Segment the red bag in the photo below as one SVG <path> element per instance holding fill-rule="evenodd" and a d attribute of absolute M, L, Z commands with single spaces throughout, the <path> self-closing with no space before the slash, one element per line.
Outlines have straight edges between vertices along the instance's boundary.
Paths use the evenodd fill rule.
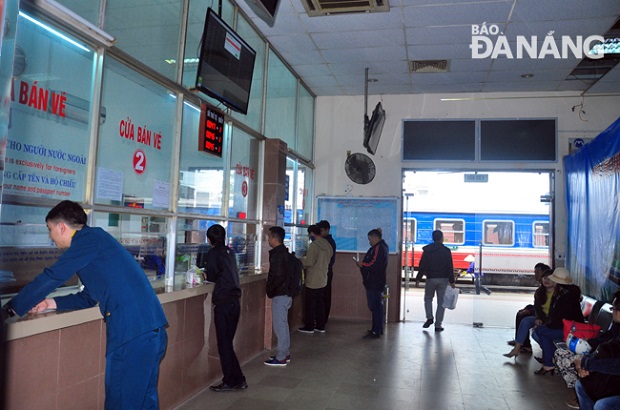
<path fill-rule="evenodd" d="M 578 338 L 583 339 L 590 339 L 598 336 L 601 328 L 597 324 L 582 323 L 565 319 L 563 319 L 564 340 L 566 340 L 568 333 L 572 333 L 572 335 Z"/>

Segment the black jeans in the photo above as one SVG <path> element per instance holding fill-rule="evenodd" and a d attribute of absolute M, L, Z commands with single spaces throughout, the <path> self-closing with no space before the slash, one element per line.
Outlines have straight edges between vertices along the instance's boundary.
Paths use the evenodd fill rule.
<path fill-rule="evenodd" d="M 223 382 L 230 386 L 235 386 L 239 385 L 245 381 L 245 377 L 242 372 L 237 358 L 233 348 L 233 341 L 236 331 L 240 314 L 240 305 L 239 300 L 232 302 L 214 305 L 214 321 L 216 330 L 218 350 L 223 376 Z"/>
<path fill-rule="evenodd" d="M 332 288 L 333 272 L 329 271 L 328 274 L 327 284 L 325 288 L 324 289 L 324 299 L 323 297 L 324 303 L 325 319 L 325 323 L 327 323 L 329 318 L 331 308 Z"/>
<path fill-rule="evenodd" d="M 325 288 L 313 289 L 305 287 L 305 298 L 304 321 L 306 329 L 318 329 L 322 330 L 325 329 L 325 316 L 323 296 Z"/>

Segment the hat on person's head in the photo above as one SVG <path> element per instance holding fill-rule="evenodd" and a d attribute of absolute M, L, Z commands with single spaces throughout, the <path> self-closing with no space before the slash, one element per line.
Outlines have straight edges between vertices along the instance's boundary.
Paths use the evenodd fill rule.
<path fill-rule="evenodd" d="M 564 284 L 568 285 L 572 284 L 572 281 L 570 277 L 570 273 L 568 269 L 562 267 L 560 268 L 556 268 L 553 272 L 553 274 L 549 276 L 549 279 L 559 284 Z"/>

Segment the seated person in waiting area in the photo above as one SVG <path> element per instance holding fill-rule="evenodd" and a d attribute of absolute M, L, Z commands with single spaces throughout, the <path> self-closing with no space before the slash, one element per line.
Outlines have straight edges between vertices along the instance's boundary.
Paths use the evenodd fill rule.
<path fill-rule="evenodd" d="M 563 339 L 563 319 L 572 320 L 584 323 L 584 318 L 581 309 L 580 302 L 581 292 L 578 286 L 572 284 L 569 271 L 565 268 L 556 268 L 549 279 L 556 283 L 555 291 L 551 299 L 551 303 L 548 317 L 546 323 L 535 327 L 532 336 L 542 349 L 543 353 L 543 366 L 534 374 L 541 375 L 548 373 L 554 374 L 555 368 L 553 361 L 553 356 L 556 349 L 554 342 Z"/>
<path fill-rule="evenodd" d="M 527 318 L 527 321 L 536 320 L 536 312 L 535 308 L 536 300 L 536 292 L 534 296 L 535 298 L 534 305 L 529 304 L 517 312 L 515 319 L 515 339 L 508 341 L 508 345 L 515 346 L 519 335 L 519 328 L 522 321 Z M 551 269 L 549 266 L 543 263 L 537 263 L 534 268 L 534 276 L 537 283 L 542 283 L 542 277 L 544 272 Z M 529 328 L 528 331 L 524 338 L 520 341 L 521 345 L 520 351 L 531 352 L 531 344 L 529 334 Z M 544 313 L 548 313 L 548 310 Z"/>
<path fill-rule="evenodd" d="M 551 269 L 547 269 L 542 275 L 541 279 L 542 283 L 540 287 L 536 290 L 534 297 L 534 306 L 535 316 L 528 316 L 523 318 L 520 322 L 517 332 L 514 348 L 503 356 L 510 357 L 515 357 L 519 355 L 526 340 L 529 339 L 529 332 L 531 328 L 547 322 L 548 316 L 556 285 L 549 277 L 554 273 Z"/>
<path fill-rule="evenodd" d="M 579 377 L 575 362 L 582 356 L 567 349 L 557 349 L 554 356 L 554 361 L 558 370 L 562 376 L 568 388 L 573 389 Z M 620 305 L 620 292 L 617 292 L 613 302 L 613 320 L 608 330 L 599 334 L 597 337 L 588 339 L 587 342 L 591 348 L 590 352 L 594 352 L 598 347 L 607 342 L 620 340 L 620 314 L 616 314 L 616 305 Z M 579 409 L 580 405 L 574 389 L 565 404 L 569 407 Z M 580 362 L 581 368 L 584 365 Z"/>
<path fill-rule="evenodd" d="M 593 353 L 578 357 L 574 361 L 580 380 L 576 382 L 575 387 L 578 398 L 580 410 L 607 410 L 620 409 L 620 339 L 617 329 L 611 339 L 599 345 Z M 616 291 L 612 304 L 613 314 L 613 326 L 609 333 L 620 324 L 620 291 Z"/>

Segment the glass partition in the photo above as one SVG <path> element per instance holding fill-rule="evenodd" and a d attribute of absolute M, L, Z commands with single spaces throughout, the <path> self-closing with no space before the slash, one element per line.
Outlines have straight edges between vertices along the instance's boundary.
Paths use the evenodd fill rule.
<path fill-rule="evenodd" d="M 300 155 L 309 160 L 313 159 L 314 126 L 314 109 L 315 99 L 306 88 L 301 85 L 299 87 L 299 109 L 297 115 L 297 141 L 296 150 Z"/>
<path fill-rule="evenodd" d="M 243 219 L 257 219 L 257 203 L 259 184 L 259 178 L 258 174 L 259 164 L 259 153 L 261 148 L 260 141 L 250 136 L 238 128 L 234 128 L 232 132 L 231 163 L 230 176 L 229 213 L 229 217 Z"/>
<path fill-rule="evenodd" d="M 93 212 L 91 225 L 102 228 L 118 240 L 132 255 L 144 270 L 154 288 L 163 289 L 165 284 L 166 238 L 169 222 L 167 218 L 158 216 L 101 212 Z"/>
<path fill-rule="evenodd" d="M 203 152 L 198 150 L 199 125 L 200 117 L 200 109 L 192 104 L 186 102 L 183 107 L 182 140 L 181 151 L 178 208 L 178 212 L 193 213 L 205 215 L 223 215 L 224 187 L 224 173 L 225 159 L 228 155 L 226 143 L 224 145 L 222 158 Z M 226 132 L 229 127 L 225 127 Z M 225 139 L 229 138 L 225 135 Z"/>
<path fill-rule="evenodd" d="M 93 83 L 92 77 L 95 53 L 83 43 L 54 27 L 37 14 L 20 11 L 15 42 L 15 59 L 13 65 L 13 86 L 4 175 L 3 196 L 32 197 L 36 198 L 83 200 L 88 158 L 91 104 Z"/>
<path fill-rule="evenodd" d="M 286 142 L 289 148 L 296 149 L 295 132 L 296 116 L 297 80 L 288 68 L 274 53 L 270 53 L 268 61 L 268 72 L 266 105 L 265 134 L 268 138 L 278 138 Z"/>
<path fill-rule="evenodd" d="M 104 68 L 104 80 L 102 96 L 102 105 L 106 108 L 107 114 L 106 121 L 100 126 L 95 192 L 95 202 L 100 204 L 164 210 L 170 209 L 170 198 L 172 178 L 171 170 L 176 118 L 176 96 L 172 92 L 123 65 L 115 60 L 107 59 Z"/>

